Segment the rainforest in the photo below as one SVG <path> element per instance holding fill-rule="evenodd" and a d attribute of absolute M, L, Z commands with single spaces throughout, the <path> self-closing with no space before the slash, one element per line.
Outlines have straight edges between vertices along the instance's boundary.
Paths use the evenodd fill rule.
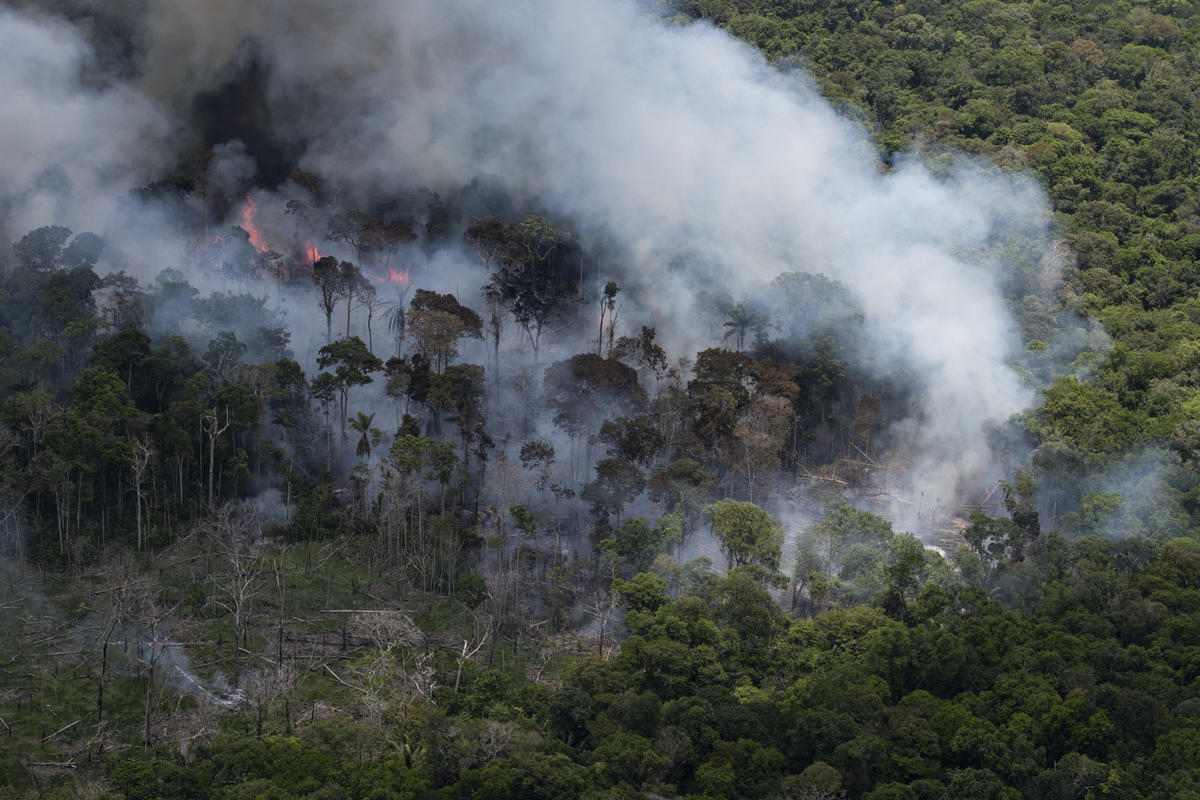
<path fill-rule="evenodd" d="M 6 0 L 0 17 L 0 797 L 30 800 L 1200 800 L 1200 7 L 1191 0 L 510 0 Z"/>

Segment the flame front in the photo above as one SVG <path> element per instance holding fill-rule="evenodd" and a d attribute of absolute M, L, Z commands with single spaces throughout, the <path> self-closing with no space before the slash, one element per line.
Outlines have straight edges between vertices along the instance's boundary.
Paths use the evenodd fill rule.
<path fill-rule="evenodd" d="M 248 234 L 250 243 L 259 253 L 264 253 L 269 250 L 261 231 L 255 222 L 256 204 L 252 196 L 247 196 L 246 200 L 241 209 L 240 214 L 241 227 Z"/>
<path fill-rule="evenodd" d="M 310 265 L 320 260 L 321 254 L 316 245 L 310 241 L 306 241 L 304 247 L 305 258 Z"/>
<path fill-rule="evenodd" d="M 408 284 L 409 280 L 409 276 L 407 271 L 400 271 L 389 266 L 387 279 L 390 283 L 403 286 Z"/>

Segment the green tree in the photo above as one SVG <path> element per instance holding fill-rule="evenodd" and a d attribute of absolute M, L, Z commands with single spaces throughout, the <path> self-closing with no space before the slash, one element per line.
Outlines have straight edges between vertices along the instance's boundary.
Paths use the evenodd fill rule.
<path fill-rule="evenodd" d="M 373 374 L 383 369 L 383 362 L 371 353 L 361 339 L 355 337 L 334 341 L 322 347 L 319 351 L 317 362 L 319 367 L 324 370 L 333 367 L 333 373 L 324 373 L 317 379 L 323 383 L 314 383 L 314 389 L 328 387 L 335 388 L 340 398 L 339 416 L 343 438 L 345 438 L 350 391 L 355 387 L 371 384 Z M 329 378 L 322 377 L 329 374 Z"/>
<path fill-rule="evenodd" d="M 624 507 L 634 500 L 645 489 L 645 477 L 636 465 L 619 458 L 608 458 L 598 461 L 595 467 L 596 478 L 584 487 L 581 497 L 591 503 L 594 515 L 606 523 L 609 517 L 615 516 L 619 517 Z"/>
<path fill-rule="evenodd" d="M 890 540 L 893 534 L 889 523 L 877 515 L 856 509 L 844 502 L 838 502 L 828 509 L 824 517 L 809 529 L 808 538 L 824 561 L 828 572 L 832 575 L 840 567 L 845 556 L 853 545 L 861 545 L 874 548 Z"/>
<path fill-rule="evenodd" d="M 482 322 L 474 311 L 458 303 L 453 294 L 444 294 L 418 289 L 412 303 L 411 310 L 407 318 L 408 331 L 413 335 L 417 350 L 431 360 L 434 370 L 440 373 L 446 369 L 450 362 L 457 354 L 457 343 L 463 337 L 482 339 Z"/>
<path fill-rule="evenodd" d="M 753 503 L 733 500 L 722 500 L 707 506 L 706 511 L 713 530 L 726 554 L 730 567 L 752 565 L 760 567 L 772 575 L 778 572 L 783 536 L 782 528 L 771 515 Z"/>
<path fill-rule="evenodd" d="M 654 526 L 641 518 L 629 519 L 617 528 L 610 537 L 603 542 L 627 567 L 627 574 L 642 572 L 650 567 L 658 555 L 681 539 L 681 521 L 679 515 L 669 514 L 662 516 Z"/>
<path fill-rule="evenodd" d="M 462 459 L 465 465 L 468 461 L 469 445 L 485 437 L 483 410 L 485 380 L 483 367 L 471 364 L 449 366 L 443 373 L 432 376 L 428 393 L 428 402 L 435 412 L 446 413 L 449 419 L 457 424 L 462 448 Z"/>
<path fill-rule="evenodd" d="M 730 308 L 727 314 L 727 319 L 722 323 L 726 331 L 723 339 L 734 337 L 736 352 L 740 353 L 744 350 L 747 335 L 761 329 L 765 322 L 762 313 L 742 303 L 738 303 Z"/>
<path fill-rule="evenodd" d="M 370 458 L 373 447 L 378 445 L 382 439 L 382 431 L 373 426 L 374 414 L 367 414 L 360 411 L 349 422 L 350 428 L 358 434 L 359 438 L 356 448 L 356 453 L 359 458 L 366 459 Z"/>

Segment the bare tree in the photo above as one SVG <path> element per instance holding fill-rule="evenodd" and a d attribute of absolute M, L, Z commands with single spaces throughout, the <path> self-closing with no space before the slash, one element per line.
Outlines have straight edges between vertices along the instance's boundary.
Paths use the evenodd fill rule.
<path fill-rule="evenodd" d="M 132 577 L 132 565 L 126 561 L 118 560 L 110 565 L 107 570 L 111 578 L 105 592 L 109 601 L 108 619 L 104 623 L 97 643 L 100 651 L 100 669 L 97 681 L 96 704 L 96 724 L 97 736 L 102 731 L 104 720 L 105 694 L 110 665 L 110 650 L 114 637 L 126 624 L 135 611 L 139 600 L 139 588 Z"/>
<path fill-rule="evenodd" d="M 367 313 L 366 319 L 368 338 L 368 349 L 374 352 L 373 341 L 373 320 L 390 306 L 390 302 L 381 298 L 375 287 L 369 283 L 363 283 L 358 292 L 358 303 Z"/>
<path fill-rule="evenodd" d="M 612 589 L 612 585 L 617 576 L 617 561 L 611 557 L 604 557 L 599 565 L 600 580 L 594 582 L 591 594 L 583 605 L 584 611 L 595 620 L 598 632 L 597 652 L 602 658 L 606 656 L 605 643 L 607 630 L 617 605 L 617 595 Z"/>
<path fill-rule="evenodd" d="M 152 746 L 153 740 L 152 715 L 154 703 L 154 692 L 158 678 L 158 665 L 171 643 L 164 636 L 165 622 L 175 611 L 176 607 L 165 609 L 160 606 L 155 598 L 150 597 L 145 600 L 139 620 L 143 633 L 137 647 L 139 662 L 144 669 L 145 683 L 143 706 L 143 746 L 148 749 Z"/>
<path fill-rule="evenodd" d="M 348 610 L 330 610 L 326 613 L 350 613 L 349 624 L 357 634 L 370 640 L 375 649 L 372 656 L 354 666 L 345 678 L 326 663 L 323 668 L 341 684 L 358 692 L 368 713 L 378 721 L 388 707 L 405 707 L 415 701 L 426 702 L 431 700 L 436 686 L 431 653 L 427 652 L 412 658 L 414 650 L 425 643 L 425 636 L 404 611 L 397 609 L 352 609 Z"/>
<path fill-rule="evenodd" d="M 408 285 L 404 285 L 399 289 L 397 299 L 391 303 L 386 315 L 388 328 L 394 337 L 397 357 L 403 357 L 405 337 L 407 333 L 408 321 L 407 303 Z"/>
<path fill-rule="evenodd" d="M 17 461 L 14 456 L 18 444 L 16 435 L 8 428 L 0 429 L 0 556 L 23 556 L 24 530 L 21 524 L 21 512 L 30 489 L 28 480 L 24 478 L 16 467 Z M 60 536 L 60 544 L 62 535 L 61 528 L 62 516 L 59 512 Z"/>
<path fill-rule="evenodd" d="M 255 713 L 255 726 L 256 736 L 262 738 L 264 731 L 264 726 L 272 705 L 281 698 L 285 698 L 285 728 L 290 732 L 291 726 L 290 708 L 286 702 L 286 698 L 296 684 L 297 675 L 294 669 L 283 663 L 264 658 L 266 666 L 251 671 L 243 676 L 241 684 L 247 699 L 253 706 Z"/>
<path fill-rule="evenodd" d="M 144 544 L 142 511 L 143 503 L 143 485 L 145 473 L 151 461 L 153 451 L 149 443 L 142 439 L 134 438 L 131 442 L 131 460 L 130 464 L 135 490 L 137 542 L 137 550 L 142 551 Z"/>
<path fill-rule="evenodd" d="M 225 568 L 215 572 L 210 576 L 216 590 L 213 602 L 232 615 L 235 629 L 235 647 L 244 647 L 246 639 L 246 621 L 255 597 L 263 588 L 260 578 L 266 566 L 257 541 L 260 531 L 258 518 L 250 508 L 227 505 L 219 509 L 206 523 L 213 545 L 223 558 Z"/>
<path fill-rule="evenodd" d="M 494 382 L 498 387 L 500 383 L 500 345 L 503 334 L 506 317 L 506 310 L 502 294 L 495 286 L 488 284 L 482 290 L 487 311 L 487 322 L 493 345 L 493 364 Z"/>
<path fill-rule="evenodd" d="M 208 494 L 208 504 L 211 509 L 214 504 L 214 479 L 215 457 L 215 444 L 218 438 L 228 429 L 230 424 L 228 407 L 226 409 L 224 425 L 220 423 L 218 412 L 215 407 L 206 411 L 202 418 L 202 425 L 209 443 Z"/>
<path fill-rule="evenodd" d="M 484 646 L 490 636 L 490 622 L 481 619 L 478 615 L 474 615 L 474 621 L 475 631 L 472 637 L 463 639 L 461 651 L 456 657 L 457 666 L 454 687 L 455 693 L 459 691 L 463 670 L 466 662 L 472 659 Z"/>
<path fill-rule="evenodd" d="M 411 647 L 423 642 L 423 634 L 408 614 L 401 610 L 384 609 L 380 610 L 359 610 L 351 617 L 351 624 L 371 640 L 376 649 L 378 657 L 387 657 L 398 647 Z"/>

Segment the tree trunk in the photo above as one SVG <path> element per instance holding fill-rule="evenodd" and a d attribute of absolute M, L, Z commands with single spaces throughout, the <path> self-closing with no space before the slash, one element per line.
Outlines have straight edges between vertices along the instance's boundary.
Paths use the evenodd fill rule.
<path fill-rule="evenodd" d="M 145 749 L 149 749 L 151 744 L 151 711 L 152 691 L 154 676 L 154 660 L 153 649 L 151 649 L 151 658 L 150 669 L 147 676 L 147 680 L 144 698 L 144 718 L 143 745 Z M 153 642 L 150 647 L 153 648 Z"/>
<path fill-rule="evenodd" d="M 107 674 L 107 664 L 108 660 L 107 656 L 109 643 L 107 635 L 102 647 L 102 660 L 100 673 L 97 690 L 97 728 L 103 723 L 105 683 Z"/>
<path fill-rule="evenodd" d="M 215 438 L 210 435 L 209 443 L 210 447 L 208 477 L 208 503 L 210 510 L 213 506 L 214 498 L 214 477 L 215 455 Z"/>
<path fill-rule="evenodd" d="M 603 345 L 605 325 L 606 309 L 606 300 L 602 295 L 601 306 L 601 311 L 599 325 L 599 331 L 597 347 L 597 355 L 603 355 Z"/>

